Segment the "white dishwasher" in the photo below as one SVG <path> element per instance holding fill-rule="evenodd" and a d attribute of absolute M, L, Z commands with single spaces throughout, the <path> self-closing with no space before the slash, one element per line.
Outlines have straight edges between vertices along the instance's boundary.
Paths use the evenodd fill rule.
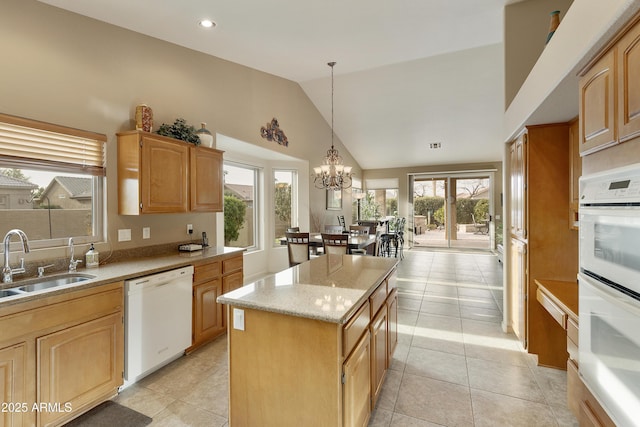
<path fill-rule="evenodd" d="M 191 344 L 192 336 L 192 283 L 194 270 L 191 266 L 125 281 L 125 377 L 124 388 L 181 356 Z"/>

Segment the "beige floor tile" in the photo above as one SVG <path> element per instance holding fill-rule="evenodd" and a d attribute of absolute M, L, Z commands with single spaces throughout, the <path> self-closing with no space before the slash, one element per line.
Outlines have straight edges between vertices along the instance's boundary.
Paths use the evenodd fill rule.
<path fill-rule="evenodd" d="M 548 427 L 557 426 L 554 414 L 547 405 L 484 391 L 472 389 L 471 396 L 473 405 L 474 423 L 476 427 Z"/>
<path fill-rule="evenodd" d="M 368 427 L 389 427 L 394 414 L 392 410 L 384 409 L 380 407 L 376 407 L 372 413 L 369 420 Z"/>
<path fill-rule="evenodd" d="M 136 384 L 134 384 L 123 390 L 116 398 L 112 399 L 118 403 L 152 418 L 165 409 L 176 400 L 168 395 L 162 394 Z"/>
<path fill-rule="evenodd" d="M 155 417 L 150 425 L 152 427 L 174 427 L 178 426 L 201 427 L 224 427 L 227 423 L 227 419 L 188 404 L 184 402 L 176 401 L 170 405 L 163 411 Z"/>
<path fill-rule="evenodd" d="M 460 317 L 460 310 L 458 305 L 456 304 L 433 302 L 429 300 L 423 300 L 420 310 L 421 313 L 435 314 L 440 315 L 456 317 Z"/>
<path fill-rule="evenodd" d="M 447 426 L 473 426 L 470 391 L 468 387 L 409 374 L 405 373 L 400 388 L 395 412 L 422 420 Z"/>
<path fill-rule="evenodd" d="M 529 366 L 527 362 L 526 357 L 515 342 L 502 342 L 498 348 L 486 345 L 488 342 L 482 344 L 464 343 L 465 354 L 467 358 L 482 359 L 497 362 L 502 364 L 506 364 L 525 367 Z"/>
<path fill-rule="evenodd" d="M 546 402 L 538 384 L 529 367 L 509 365 L 499 362 L 468 358 L 467 362 L 470 388 L 488 391 L 535 402 L 547 403 Z"/>
<path fill-rule="evenodd" d="M 390 427 L 436 427 L 441 426 L 441 424 L 437 424 L 415 418 L 411 417 L 398 413 L 394 413 L 390 423 Z"/>
<path fill-rule="evenodd" d="M 499 310 L 472 306 L 460 305 L 460 317 L 467 319 L 469 319 L 500 324 L 502 321 L 502 314 Z"/>
<path fill-rule="evenodd" d="M 410 350 L 407 359 L 405 371 L 405 375 L 414 375 L 421 376 L 466 386 L 470 385 L 464 356 L 421 348 L 412 346 Z"/>
<path fill-rule="evenodd" d="M 228 370 L 225 369 L 205 377 L 202 381 L 195 385 L 191 391 L 185 395 L 181 400 L 194 406 L 211 412 L 224 418 L 228 418 Z"/>
<path fill-rule="evenodd" d="M 402 372 L 393 369 L 389 369 L 386 374 L 382 389 L 375 407 L 378 409 L 383 409 L 393 411 L 396 403 L 399 390 L 402 378 Z"/>

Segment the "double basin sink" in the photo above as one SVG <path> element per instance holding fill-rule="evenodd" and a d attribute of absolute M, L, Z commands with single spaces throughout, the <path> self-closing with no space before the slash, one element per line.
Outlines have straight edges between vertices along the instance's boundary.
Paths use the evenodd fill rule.
<path fill-rule="evenodd" d="M 69 274 L 64 274 L 40 278 L 25 281 L 24 284 L 11 288 L 0 290 L 0 299 L 6 297 L 27 294 L 38 291 L 55 288 L 70 284 L 81 282 L 95 278 L 93 275 L 78 273 L 67 273 Z"/>

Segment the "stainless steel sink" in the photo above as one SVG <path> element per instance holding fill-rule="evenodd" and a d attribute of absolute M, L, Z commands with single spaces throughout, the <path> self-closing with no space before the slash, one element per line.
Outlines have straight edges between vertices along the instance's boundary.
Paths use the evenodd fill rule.
<path fill-rule="evenodd" d="M 21 292 L 11 289 L 7 289 L 3 290 L 0 290 L 0 298 L 2 298 L 15 295 L 22 293 Z"/>
<path fill-rule="evenodd" d="M 27 292 L 33 292 L 57 287 L 65 285 L 89 280 L 95 278 L 95 276 L 84 274 L 75 273 L 71 274 L 67 274 L 56 276 L 46 277 L 26 285 L 20 286 L 16 288 L 18 291 Z"/>

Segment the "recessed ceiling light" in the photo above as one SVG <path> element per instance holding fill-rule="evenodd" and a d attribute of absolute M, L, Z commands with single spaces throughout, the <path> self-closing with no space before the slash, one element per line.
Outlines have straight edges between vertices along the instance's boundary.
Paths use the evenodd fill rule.
<path fill-rule="evenodd" d="M 204 28 L 212 28 L 216 26 L 217 24 L 213 21 L 206 19 L 199 21 L 198 25 Z"/>

